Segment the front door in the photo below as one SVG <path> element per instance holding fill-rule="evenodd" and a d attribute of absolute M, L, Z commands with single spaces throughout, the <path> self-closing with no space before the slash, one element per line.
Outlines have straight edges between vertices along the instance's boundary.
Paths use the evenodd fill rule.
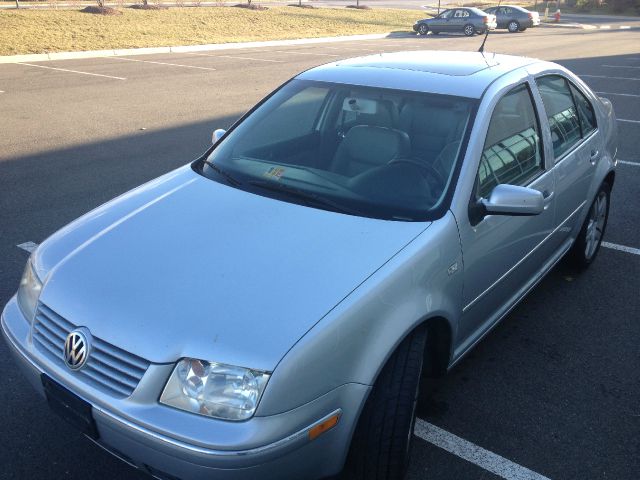
<path fill-rule="evenodd" d="M 499 319 L 532 282 L 537 273 L 552 254 L 546 239 L 553 229 L 554 215 L 554 174 L 546 168 L 539 123 L 528 82 L 513 88 L 499 100 L 492 114 L 477 175 L 474 195 L 470 202 L 470 214 L 468 219 L 458 219 L 463 253 L 464 273 L 463 315 L 459 328 L 456 356 L 462 353 Z M 545 196 L 545 208 L 542 214 L 531 216 L 508 216 L 488 215 L 479 217 L 473 214 L 478 201 L 489 197 L 494 187 L 499 184 L 525 186 L 538 190 Z"/>

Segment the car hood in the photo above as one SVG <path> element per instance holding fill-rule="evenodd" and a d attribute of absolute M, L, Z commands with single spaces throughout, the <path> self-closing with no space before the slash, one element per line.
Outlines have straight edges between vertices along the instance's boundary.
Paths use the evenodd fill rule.
<path fill-rule="evenodd" d="M 39 300 L 76 326 L 86 326 L 95 336 L 155 363 L 173 362 L 185 356 L 271 371 L 296 341 L 356 287 L 427 227 L 427 223 L 385 221 L 336 213 L 270 199 L 214 182 L 185 167 L 113 200 L 60 230 L 41 245 L 34 257 L 35 270 L 46 282 Z"/>

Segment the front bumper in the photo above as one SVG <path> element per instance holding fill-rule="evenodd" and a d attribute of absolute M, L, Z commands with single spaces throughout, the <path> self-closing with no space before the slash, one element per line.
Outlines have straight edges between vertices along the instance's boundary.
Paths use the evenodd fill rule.
<path fill-rule="evenodd" d="M 1 330 L 17 363 L 39 394 L 45 396 L 40 376 L 45 373 L 80 397 L 90 403 L 99 436 L 96 443 L 131 465 L 161 478 L 196 479 L 282 479 L 320 478 L 338 473 L 342 467 L 360 406 L 368 391 L 368 387 L 357 384 L 343 385 L 309 403 L 287 412 L 265 417 L 256 417 L 244 422 L 229 422 L 207 418 L 159 405 L 157 392 L 146 392 L 144 387 L 160 377 L 166 378 L 174 365 L 151 365 L 135 392 L 127 399 L 113 399 L 87 385 L 80 384 L 72 371 L 55 366 L 35 348 L 30 340 L 30 325 L 19 310 L 15 297 L 6 305 L 1 318 Z M 342 413 L 338 425 L 313 441 L 309 441 L 308 430 L 320 421 L 338 410 Z"/>

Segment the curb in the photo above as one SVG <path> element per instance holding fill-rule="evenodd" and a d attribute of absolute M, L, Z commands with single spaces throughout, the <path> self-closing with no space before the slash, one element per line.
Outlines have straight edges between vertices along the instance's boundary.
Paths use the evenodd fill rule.
<path fill-rule="evenodd" d="M 60 60 L 79 59 L 131 55 L 196 52 L 204 51 L 254 48 L 276 46 L 298 45 L 318 43 L 330 43 L 357 40 L 377 39 L 400 36 L 389 32 L 380 34 L 371 34 L 328 37 L 308 38 L 288 40 L 278 40 L 254 42 L 245 42 L 181 46 L 136 48 L 132 49 L 121 49 L 49 53 L 6 56 L 0 56 L 0 64 L 41 61 Z"/>

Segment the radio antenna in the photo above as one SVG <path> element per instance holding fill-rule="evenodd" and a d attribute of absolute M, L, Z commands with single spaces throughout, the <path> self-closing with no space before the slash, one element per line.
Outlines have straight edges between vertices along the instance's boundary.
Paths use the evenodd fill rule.
<path fill-rule="evenodd" d="M 484 51 L 484 47 L 489 33 L 489 29 L 487 24 L 487 26 L 484 38 L 480 47 L 478 50 L 478 52 L 483 53 Z M 499 0 L 498 5 L 499 8 L 502 0 Z M 497 14 L 497 9 L 496 11 L 496 16 Z"/>

